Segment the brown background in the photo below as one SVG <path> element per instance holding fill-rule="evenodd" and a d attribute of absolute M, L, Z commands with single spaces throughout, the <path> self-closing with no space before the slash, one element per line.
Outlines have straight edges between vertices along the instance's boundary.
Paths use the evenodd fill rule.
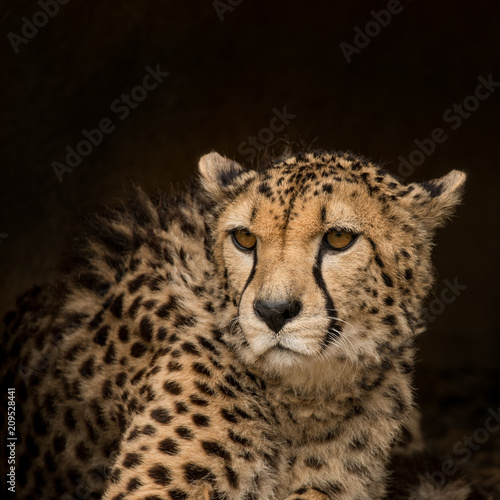
<path fill-rule="evenodd" d="M 244 0 L 220 20 L 211 1 L 195 2 L 145 0 L 136 3 L 129 0 L 95 2 L 72 0 L 15 54 L 6 34 L 21 34 L 24 16 L 31 19 L 40 8 L 35 1 L 15 1 L 0 5 L 1 113 L 0 233 L 9 234 L 0 245 L 0 313 L 13 306 L 15 296 L 33 283 L 49 279 L 63 239 L 71 229 L 74 216 L 121 195 L 124 182 L 131 178 L 149 188 L 182 182 L 194 172 L 198 157 L 213 149 L 241 161 L 247 161 L 237 150 L 242 141 L 268 125 L 275 108 L 297 115 L 276 139 L 289 135 L 326 149 L 347 149 L 361 153 L 397 172 L 399 154 L 407 157 L 415 147 L 413 140 L 427 138 L 436 127 L 444 128 L 449 137 L 408 179 L 414 181 L 437 177 L 456 167 L 470 173 L 465 202 L 451 224 L 438 235 L 435 259 L 439 275 L 435 293 L 439 296 L 444 278 L 469 287 L 430 325 L 430 330 L 421 340 L 421 359 L 437 370 L 467 366 L 494 370 L 499 366 L 500 340 L 498 293 L 499 223 L 499 88 L 455 132 L 443 119 L 443 112 L 473 93 L 480 75 L 500 81 L 499 54 L 499 1 L 401 0 L 402 10 L 348 65 L 339 47 L 340 42 L 353 43 L 355 26 L 362 28 L 373 18 L 369 11 L 385 9 L 388 1 L 284 2 Z M 66 144 L 74 147 L 83 137 L 80 130 L 94 128 L 106 116 L 118 127 L 60 184 L 50 165 L 54 160 L 64 161 Z M 142 81 L 146 66 L 157 66 L 171 75 L 122 121 L 109 108 L 113 101 Z"/>

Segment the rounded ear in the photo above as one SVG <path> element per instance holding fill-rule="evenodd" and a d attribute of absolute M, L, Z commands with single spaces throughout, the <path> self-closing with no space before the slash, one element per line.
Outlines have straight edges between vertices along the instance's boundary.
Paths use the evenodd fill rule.
<path fill-rule="evenodd" d="M 466 178 L 466 173 L 457 170 L 453 170 L 446 175 L 440 178 L 420 183 L 413 183 L 408 186 L 408 195 L 401 199 L 402 203 L 418 218 L 420 219 L 431 229 L 443 226 L 447 219 L 452 215 L 455 208 L 461 201 Z"/>
<path fill-rule="evenodd" d="M 201 182 L 203 187 L 213 198 L 218 199 L 225 195 L 229 186 L 239 177 L 247 171 L 241 165 L 234 161 L 222 156 L 215 152 L 203 156 L 199 162 L 199 170 Z"/>

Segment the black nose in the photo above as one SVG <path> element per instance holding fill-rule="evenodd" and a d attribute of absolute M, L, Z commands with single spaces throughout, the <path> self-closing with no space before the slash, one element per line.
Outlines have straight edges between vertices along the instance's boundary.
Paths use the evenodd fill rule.
<path fill-rule="evenodd" d="M 296 301 L 265 301 L 257 300 L 254 304 L 254 309 L 258 317 L 262 319 L 266 323 L 268 327 L 276 333 L 278 333 L 285 324 L 299 314 L 302 306 L 300 302 Z"/>

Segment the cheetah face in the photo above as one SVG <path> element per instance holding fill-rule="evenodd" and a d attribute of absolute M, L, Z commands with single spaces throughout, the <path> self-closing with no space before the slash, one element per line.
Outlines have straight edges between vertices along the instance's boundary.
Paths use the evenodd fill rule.
<path fill-rule="evenodd" d="M 229 302 L 226 321 L 228 336 L 233 335 L 246 362 L 277 372 L 321 360 L 333 363 L 339 359 L 357 362 L 363 358 L 377 358 L 378 347 L 388 339 L 413 335 L 418 321 L 420 305 L 431 284 L 430 255 L 432 232 L 457 201 L 464 176 L 459 171 L 425 185 L 403 185 L 386 172 L 362 160 L 346 156 L 309 154 L 299 158 L 292 158 L 259 172 L 246 170 L 214 153 L 203 158 L 200 163 L 203 185 L 215 203 L 211 222 L 214 256 Z"/>

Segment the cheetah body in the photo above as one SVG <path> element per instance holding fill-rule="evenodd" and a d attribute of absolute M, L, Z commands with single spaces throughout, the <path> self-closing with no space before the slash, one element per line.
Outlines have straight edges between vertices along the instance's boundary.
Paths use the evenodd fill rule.
<path fill-rule="evenodd" d="M 17 490 L 26 498 L 173 499 L 382 499 L 387 491 L 387 468 L 390 454 L 414 408 L 411 383 L 415 335 L 421 330 L 421 305 L 432 284 L 430 254 L 432 234 L 458 201 L 464 175 L 456 171 L 429 183 L 405 185 L 372 163 L 352 155 L 317 153 L 288 158 L 261 171 L 248 170 L 212 152 L 200 161 L 201 185 L 175 199 L 160 193 L 153 198 L 136 189 L 122 207 L 111 208 L 89 220 L 90 232 L 75 243 L 60 283 L 31 291 L 20 299 L 18 311 L 7 318 L 6 355 L 2 363 L 4 384 L 16 388 L 18 425 Z M 293 300 L 300 300 L 300 312 L 275 333 L 252 310 L 256 300 Z M 349 249 L 339 252 L 326 248 L 323 235 L 332 227 L 359 235 Z M 232 231 L 244 228 L 258 237 L 254 251 L 243 251 L 233 243 Z"/>

